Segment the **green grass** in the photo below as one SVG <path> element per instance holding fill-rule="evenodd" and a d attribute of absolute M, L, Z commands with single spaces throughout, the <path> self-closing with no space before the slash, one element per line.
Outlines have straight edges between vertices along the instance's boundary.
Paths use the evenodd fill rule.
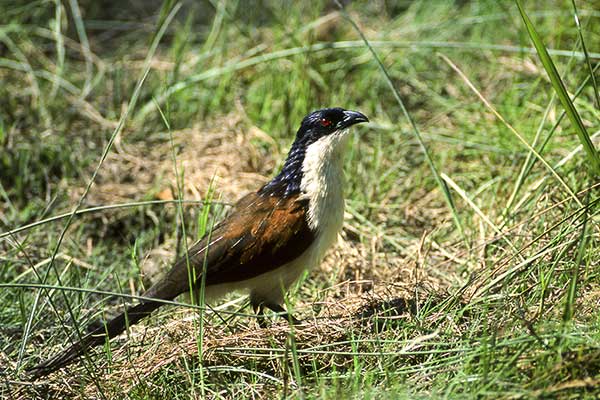
<path fill-rule="evenodd" d="M 29 2 L 0 4 L 0 141 L 0 397 L 201 398 L 598 398 L 600 382 L 600 228 L 598 179 L 600 122 L 598 81 L 600 12 L 591 1 L 523 1 L 352 1 L 342 14 L 332 2 L 210 1 L 178 2 Z M 35 386 L 24 382 L 23 370 L 59 350 L 93 319 L 114 314 L 148 286 L 148 262 L 163 269 L 226 212 L 230 203 L 277 172 L 300 120 L 310 109 L 338 105 L 366 113 L 372 123 L 355 128 L 347 153 L 347 213 L 341 245 L 289 295 L 288 303 L 307 324 L 293 329 L 274 319 L 272 329 L 260 330 L 244 300 L 233 294 L 217 312 L 179 299 L 126 336 Z"/>

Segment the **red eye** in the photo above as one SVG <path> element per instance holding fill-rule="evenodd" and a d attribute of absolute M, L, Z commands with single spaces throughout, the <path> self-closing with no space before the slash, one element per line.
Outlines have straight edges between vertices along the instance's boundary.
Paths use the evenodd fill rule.
<path fill-rule="evenodd" d="M 325 118 L 323 118 L 320 120 L 320 124 L 324 127 L 327 127 L 331 125 L 332 123 L 331 121 Z"/>

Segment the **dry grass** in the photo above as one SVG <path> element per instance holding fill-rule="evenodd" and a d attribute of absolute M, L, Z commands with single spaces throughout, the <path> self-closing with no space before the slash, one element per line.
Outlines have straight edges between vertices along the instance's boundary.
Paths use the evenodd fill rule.
<path fill-rule="evenodd" d="M 202 201 L 209 186 L 217 187 L 220 195 L 226 202 L 234 202 L 240 194 L 250 191 L 266 181 L 268 176 L 273 170 L 279 157 L 279 150 L 274 141 L 256 127 L 250 125 L 245 117 L 237 112 L 201 123 L 191 128 L 172 132 L 178 171 L 183 177 L 182 186 L 184 199 Z M 115 142 L 115 151 L 110 153 L 100 173 L 94 189 L 87 198 L 88 204 L 109 204 L 153 198 L 164 200 L 171 200 L 177 197 L 177 184 L 172 157 L 172 146 L 168 138 L 168 132 L 155 134 L 160 139 L 129 143 L 125 140 Z M 72 191 L 72 199 L 78 199 L 83 191 L 83 187 Z M 257 146 L 258 142 L 262 145 L 262 150 Z"/>
<path fill-rule="evenodd" d="M 411 283 L 376 284 L 369 282 L 370 290 L 364 290 L 365 281 L 358 282 L 346 281 L 326 290 L 325 300 L 312 303 L 298 302 L 295 309 L 305 318 L 301 325 L 291 328 L 284 321 L 276 320 L 269 328 L 263 329 L 247 317 L 236 317 L 225 324 L 218 323 L 220 318 L 210 312 L 204 325 L 202 367 L 208 370 L 207 381 L 219 380 L 219 367 L 226 366 L 224 373 L 236 373 L 236 368 L 245 369 L 272 377 L 272 386 L 266 384 L 261 390 L 265 395 L 283 383 L 276 376 L 286 376 L 291 368 L 290 342 L 292 337 L 299 355 L 298 359 L 301 369 L 325 370 L 333 365 L 342 370 L 350 367 L 355 356 L 365 357 L 370 347 L 368 342 L 374 333 L 383 330 L 383 326 L 401 324 L 416 314 L 419 300 L 432 297 L 432 287 L 440 283 L 421 280 L 417 288 Z M 37 390 L 49 390 L 57 396 L 89 398 L 98 398 L 101 390 L 110 393 L 129 393 L 132 389 L 151 390 L 152 376 L 165 371 L 183 371 L 193 365 L 198 366 L 198 316 L 193 312 L 182 310 L 158 316 L 145 326 L 133 327 L 128 337 L 123 337 L 113 344 L 112 360 L 109 365 L 104 358 L 94 365 L 95 382 L 86 377 L 86 369 L 80 364 L 71 366 L 51 376 L 47 383 L 42 383 Z M 427 342 L 437 336 L 435 332 L 402 341 L 388 334 L 379 335 L 378 340 L 385 341 L 391 339 L 397 341 L 396 357 L 404 357 L 407 364 L 416 363 L 418 359 L 406 353 L 428 346 Z M 367 340 L 364 348 L 356 347 L 354 343 L 358 336 Z M 407 268 L 397 272 L 406 274 L 407 280 L 412 281 L 413 269 Z M 445 317 L 440 312 L 436 317 L 442 322 Z"/>

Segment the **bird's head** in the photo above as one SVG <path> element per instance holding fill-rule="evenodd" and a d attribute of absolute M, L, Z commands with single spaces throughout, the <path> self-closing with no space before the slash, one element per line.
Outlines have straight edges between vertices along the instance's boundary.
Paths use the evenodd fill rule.
<path fill-rule="evenodd" d="M 280 173 L 270 182 L 265 185 L 259 192 L 265 194 L 286 196 L 299 192 L 303 175 L 307 166 L 305 160 L 311 159 L 313 165 L 316 158 L 318 164 L 325 164 L 333 160 L 342 148 L 347 136 L 348 128 L 356 124 L 369 121 L 365 115 L 359 112 L 337 108 L 327 108 L 314 111 L 304 117 L 297 132 L 295 140 L 289 152 L 285 163 Z"/>
<path fill-rule="evenodd" d="M 356 124 L 369 121 L 365 115 L 356 111 L 347 110 L 340 108 L 327 108 L 314 111 L 309 114 L 303 119 L 296 136 L 296 144 L 300 144 L 307 147 L 320 140 L 328 137 L 332 135 L 341 135 L 346 132 L 349 127 Z"/>

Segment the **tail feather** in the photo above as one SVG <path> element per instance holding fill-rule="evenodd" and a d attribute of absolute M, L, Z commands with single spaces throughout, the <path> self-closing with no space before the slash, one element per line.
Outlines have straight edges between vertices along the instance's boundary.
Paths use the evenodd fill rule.
<path fill-rule="evenodd" d="M 36 379 L 45 376 L 67 365 L 90 349 L 105 342 L 105 340 L 115 337 L 124 331 L 128 325 L 134 325 L 163 304 L 159 302 L 144 302 L 132 307 L 127 308 L 124 312 L 108 322 L 97 327 L 85 335 L 79 340 L 63 351 L 55 356 L 33 367 L 27 371 L 31 379 Z"/>

